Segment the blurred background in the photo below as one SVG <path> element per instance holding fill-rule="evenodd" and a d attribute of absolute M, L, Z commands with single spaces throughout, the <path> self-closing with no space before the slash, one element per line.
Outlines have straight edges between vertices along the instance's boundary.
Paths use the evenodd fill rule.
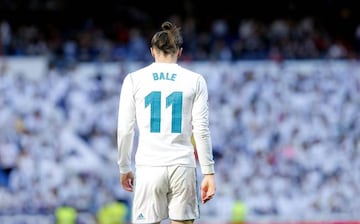
<path fill-rule="evenodd" d="M 306 222 L 333 223 L 355 223 L 360 221 L 360 96 L 360 15 L 356 0 L 342 1 L 329 0 L 307 1 L 294 0 L 234 2 L 228 0 L 213 2 L 197 0 L 169 1 L 105 0 L 101 1 L 37 0 L 0 0 L 0 224 L 27 224 L 68 223 L 79 224 L 116 224 L 129 222 L 132 194 L 120 189 L 116 145 L 117 109 L 122 80 L 126 74 L 153 61 L 148 46 L 153 33 L 159 30 L 163 20 L 171 20 L 183 28 L 184 50 L 179 63 L 204 75 L 209 85 L 210 118 L 218 185 L 216 199 L 201 207 L 201 223 L 297 223 Z"/>

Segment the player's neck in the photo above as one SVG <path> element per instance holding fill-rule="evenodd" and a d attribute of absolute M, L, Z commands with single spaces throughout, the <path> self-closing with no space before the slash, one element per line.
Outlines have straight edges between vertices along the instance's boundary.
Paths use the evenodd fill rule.
<path fill-rule="evenodd" d="M 176 55 L 160 55 L 156 57 L 155 58 L 155 62 L 158 63 L 175 63 L 177 62 L 177 58 Z"/>

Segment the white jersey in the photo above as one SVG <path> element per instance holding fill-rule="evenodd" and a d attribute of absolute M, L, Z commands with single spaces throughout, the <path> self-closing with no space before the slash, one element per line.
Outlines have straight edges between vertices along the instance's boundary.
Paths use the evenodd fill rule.
<path fill-rule="evenodd" d="M 199 74 L 186 69 L 175 63 L 158 63 L 154 63 L 127 75 L 123 82 L 120 96 L 118 116 L 118 128 L 117 132 L 118 150 L 118 162 L 120 173 L 125 173 L 131 171 L 131 152 L 133 148 L 133 143 L 136 124 L 139 131 L 139 140 L 135 157 L 135 161 L 136 165 L 154 166 L 162 166 L 179 165 L 192 167 L 196 167 L 196 160 L 194 154 L 194 147 L 191 142 L 191 136 L 193 133 L 196 144 L 197 153 L 202 173 L 206 174 L 210 173 L 214 173 L 214 165 L 211 140 L 209 128 L 208 107 L 208 92 L 206 83 L 204 78 Z"/>

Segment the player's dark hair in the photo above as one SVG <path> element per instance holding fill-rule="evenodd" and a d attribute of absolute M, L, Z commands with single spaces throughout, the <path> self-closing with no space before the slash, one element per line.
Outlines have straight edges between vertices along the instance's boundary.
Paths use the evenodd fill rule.
<path fill-rule="evenodd" d="M 162 51 L 166 54 L 175 54 L 180 47 L 181 49 L 181 47 L 183 43 L 183 39 L 180 32 L 181 28 L 176 26 L 176 25 L 168 21 L 165 21 L 161 26 L 162 30 L 154 34 L 151 41 L 151 47 L 154 47 Z"/>

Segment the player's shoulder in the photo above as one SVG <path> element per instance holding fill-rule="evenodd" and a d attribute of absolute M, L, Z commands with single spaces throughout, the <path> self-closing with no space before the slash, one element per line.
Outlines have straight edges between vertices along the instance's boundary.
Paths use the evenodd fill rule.
<path fill-rule="evenodd" d="M 138 69 L 133 71 L 128 74 L 129 76 L 133 76 L 142 74 L 146 72 L 150 69 L 151 65 L 149 65 L 139 68 Z"/>
<path fill-rule="evenodd" d="M 204 78 L 202 74 L 196 71 L 189 68 L 185 67 L 181 65 L 179 65 L 179 69 L 183 71 L 182 72 L 188 75 L 189 77 L 193 77 L 195 79 L 202 79 Z"/>
<path fill-rule="evenodd" d="M 149 70 L 149 65 L 143 67 L 141 67 L 135 70 L 129 72 L 125 77 L 125 79 L 129 79 L 134 80 L 140 77 L 141 77 L 141 75 L 145 73 L 146 75 L 148 68 Z"/>

